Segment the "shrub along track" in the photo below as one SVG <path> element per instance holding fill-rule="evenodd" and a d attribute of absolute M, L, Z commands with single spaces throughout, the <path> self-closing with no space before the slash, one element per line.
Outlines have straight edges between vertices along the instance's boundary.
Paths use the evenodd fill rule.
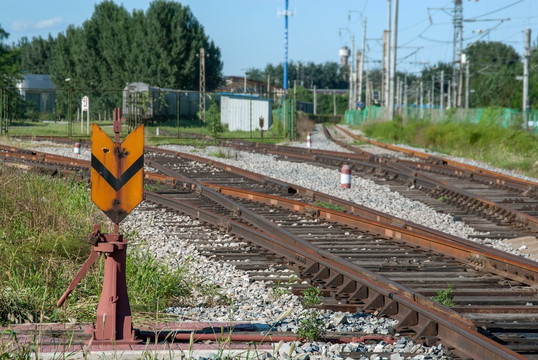
<path fill-rule="evenodd" d="M 490 359 L 521 358 L 508 347 L 529 358 L 538 358 L 538 318 L 535 304 L 537 300 L 535 287 L 538 282 L 538 268 L 536 263 L 450 236 L 305 189 L 191 155 L 153 149 L 147 149 L 146 164 L 162 172 L 157 176 L 146 174 L 147 178 L 161 179 L 175 184 L 175 188 L 160 193 L 146 192 L 146 199 L 202 220 L 236 236 L 251 245 L 215 254 L 220 258 L 240 264 L 239 259 L 253 259 L 253 267 L 260 268 L 267 258 L 276 259 L 323 289 L 325 295 L 333 297 L 334 301 L 325 300 L 332 308 L 350 310 L 360 309 L 400 320 L 397 331 L 412 334 L 416 339 L 432 343 L 439 339 L 458 356 Z M 446 283 L 454 285 L 455 307 L 449 310 L 428 300 L 438 289 L 447 287 Z M 33 152 L 24 154 L 27 162 L 32 157 L 49 167 L 60 160 Z M 311 205 L 316 200 L 337 204 L 347 209 L 345 213 Z M 195 161 L 213 164 L 213 167 L 196 165 Z M 68 159 L 67 163 L 74 167 L 76 160 Z M 88 168 L 82 161 L 79 166 Z M 2 157 L 10 159 L 7 152 Z"/>

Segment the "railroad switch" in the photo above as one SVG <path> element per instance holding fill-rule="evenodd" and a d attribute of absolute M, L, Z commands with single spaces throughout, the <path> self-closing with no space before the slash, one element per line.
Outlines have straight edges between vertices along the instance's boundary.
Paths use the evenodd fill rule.
<path fill-rule="evenodd" d="M 62 306 L 68 296 L 74 289 L 90 268 L 103 253 L 104 257 L 104 276 L 102 289 L 97 311 L 96 323 L 92 325 L 92 338 L 88 342 L 105 345 L 126 344 L 133 344 L 142 341 L 136 339 L 132 326 L 130 306 L 127 293 L 126 278 L 126 256 L 127 242 L 121 234 L 101 234 L 99 225 L 94 225 L 94 230 L 88 237 L 88 242 L 93 246 L 89 257 L 84 264 L 57 303 L 58 307 Z"/>
<path fill-rule="evenodd" d="M 88 242 L 93 246 L 90 255 L 57 303 L 58 308 L 62 305 L 90 268 L 103 253 L 104 260 L 104 277 L 100 300 L 98 304 L 96 322 L 92 327 L 92 337 L 87 343 L 103 345 L 134 344 L 143 341 L 136 339 L 132 324 L 126 282 L 126 257 L 127 241 L 119 232 L 119 222 L 135 207 L 139 204 L 143 197 L 143 138 L 144 128 L 141 124 L 121 142 L 119 137 L 121 129 L 120 108 L 115 108 L 113 128 L 115 135 L 114 143 L 104 131 L 94 124 L 92 126 L 92 200 L 114 223 L 114 234 L 102 234 L 100 225 L 94 225 L 93 232 L 88 235 Z M 110 149 L 114 149 L 113 157 L 109 155 Z"/>

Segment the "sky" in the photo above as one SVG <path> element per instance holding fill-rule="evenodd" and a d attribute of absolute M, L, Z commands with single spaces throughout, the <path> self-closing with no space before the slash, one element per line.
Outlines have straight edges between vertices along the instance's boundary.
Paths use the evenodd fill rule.
<path fill-rule="evenodd" d="M 363 21 L 366 20 L 366 56 L 368 69 L 379 68 L 382 57 L 382 33 L 387 28 L 388 0 L 289 0 L 289 24 L 288 61 L 323 63 L 328 61 L 339 62 L 339 49 L 344 46 L 352 47 L 353 36 L 356 50 L 362 49 L 363 37 Z M 285 0 L 176 0 L 189 7 L 194 15 L 203 26 L 207 35 L 221 50 L 224 75 L 243 76 L 248 69 L 256 68 L 262 70 L 270 63 L 274 65 L 284 62 L 284 16 Z M 454 0 L 399 0 L 397 43 L 397 71 L 417 72 L 426 66 L 432 66 L 439 62 L 451 62 L 453 58 L 453 20 Z M 463 26 L 464 48 L 476 41 L 500 41 L 515 48 L 519 54 L 523 56 L 525 28 L 531 28 L 531 40 L 534 45 L 538 37 L 538 0 L 463 0 Z M 10 34 L 5 43 L 17 43 L 20 38 L 56 36 L 71 24 L 78 26 L 91 17 L 95 6 L 101 0 L 1 0 L 0 26 Z M 147 10 L 151 0 L 114 0 L 117 4 L 121 4 L 129 11 L 136 9 Z"/>

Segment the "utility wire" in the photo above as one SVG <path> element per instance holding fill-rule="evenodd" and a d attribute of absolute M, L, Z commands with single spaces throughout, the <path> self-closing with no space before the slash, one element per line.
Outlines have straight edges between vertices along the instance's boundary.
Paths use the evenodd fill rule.
<path fill-rule="evenodd" d="M 490 12 L 485 14 L 484 14 L 474 17 L 475 19 L 490 15 L 491 14 L 501 11 L 508 8 L 516 5 L 519 3 L 523 2 L 525 0 L 518 0 L 516 2 L 501 8 Z"/>

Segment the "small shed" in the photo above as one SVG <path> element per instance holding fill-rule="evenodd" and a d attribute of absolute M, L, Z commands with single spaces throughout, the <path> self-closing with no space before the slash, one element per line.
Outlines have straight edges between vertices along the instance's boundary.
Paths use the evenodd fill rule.
<path fill-rule="evenodd" d="M 260 130 L 259 122 L 261 117 L 264 119 L 263 130 L 269 130 L 272 126 L 272 100 L 268 99 L 263 99 L 249 95 L 242 96 L 240 95 L 227 95 L 221 94 L 221 124 L 228 124 L 228 130 L 232 131 L 239 130 L 243 131 Z"/>

